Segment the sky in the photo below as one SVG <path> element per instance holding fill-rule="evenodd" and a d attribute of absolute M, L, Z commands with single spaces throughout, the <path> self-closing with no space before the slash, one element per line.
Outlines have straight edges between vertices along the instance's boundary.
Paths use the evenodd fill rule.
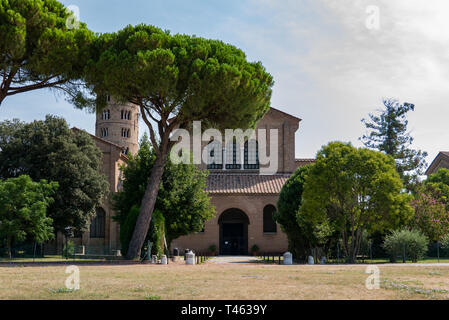
<path fill-rule="evenodd" d="M 81 20 L 94 32 L 114 32 L 130 24 L 151 24 L 175 32 L 222 40 L 243 50 L 250 61 L 261 61 L 275 79 L 271 106 L 303 119 L 296 134 L 296 158 L 312 158 L 322 146 L 330 141 L 352 142 L 356 146 L 362 145 L 358 138 L 365 133 L 361 119 L 382 108 L 382 98 L 393 98 L 415 104 L 415 111 L 408 115 L 409 129 L 414 139 L 413 147 L 429 152 L 427 163 L 431 162 L 440 150 L 449 150 L 449 50 L 449 0 L 229 0 L 225 1 L 211 0 L 68 0 L 61 3 L 78 6 Z M 46 113 L 64 117 L 72 125 L 94 134 L 96 116 L 75 108 L 48 90 L 40 90 L 7 98 L 0 108 L 0 120 L 16 118 L 26 122 L 45 118 Z M 146 127 L 141 123 L 141 135 Z"/>

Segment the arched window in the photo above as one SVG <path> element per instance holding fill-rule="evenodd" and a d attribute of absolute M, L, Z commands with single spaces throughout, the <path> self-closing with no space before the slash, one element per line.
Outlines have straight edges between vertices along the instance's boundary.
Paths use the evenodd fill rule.
<path fill-rule="evenodd" d="M 130 136 L 130 129 L 122 128 L 122 137 L 124 137 L 129 138 Z"/>
<path fill-rule="evenodd" d="M 109 120 L 110 118 L 110 110 L 108 109 L 109 110 L 104 110 L 102 114 L 102 120 Z"/>
<path fill-rule="evenodd" d="M 272 205 L 266 205 L 263 211 L 263 232 L 266 233 L 276 233 L 277 231 L 277 227 L 276 223 L 273 218 L 273 215 L 276 210 L 276 208 Z"/>
<path fill-rule="evenodd" d="M 211 170 L 218 170 L 223 168 L 222 150 L 221 143 L 217 141 L 212 141 L 208 144 L 207 149 L 208 154 L 207 165 L 207 169 Z"/>
<path fill-rule="evenodd" d="M 127 110 L 121 110 L 121 119 L 130 120 L 131 120 L 131 112 Z"/>
<path fill-rule="evenodd" d="M 101 137 L 107 137 L 108 135 L 108 128 L 101 128 Z"/>
<path fill-rule="evenodd" d="M 235 140 L 235 138 L 233 142 L 233 143 L 228 144 L 226 151 L 227 154 L 226 159 L 226 169 L 241 169 L 240 153 L 240 149 Z"/>
<path fill-rule="evenodd" d="M 259 169 L 259 159 L 258 148 L 258 144 L 256 140 L 250 140 L 249 143 L 246 140 L 244 147 L 244 169 Z"/>
<path fill-rule="evenodd" d="M 122 151 L 122 152 L 124 155 L 128 155 L 129 151 L 129 150 L 128 146 L 127 148 Z"/>
<path fill-rule="evenodd" d="M 94 218 L 91 222 L 90 227 L 90 238 L 104 238 L 105 236 L 105 224 L 106 214 L 103 208 L 97 208 L 96 212 L 96 216 Z"/>

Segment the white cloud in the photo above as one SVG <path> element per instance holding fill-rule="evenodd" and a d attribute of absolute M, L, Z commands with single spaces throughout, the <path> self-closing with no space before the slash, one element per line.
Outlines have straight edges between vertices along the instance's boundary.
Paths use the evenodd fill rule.
<path fill-rule="evenodd" d="M 449 130 L 445 127 L 449 113 L 446 109 L 449 99 L 449 1 L 445 0 L 338 0 L 300 1 L 252 0 L 245 14 L 259 19 L 259 24 L 236 19 L 232 21 L 233 30 L 251 57 L 257 56 L 275 76 L 276 83 L 272 104 L 303 118 L 302 130 L 297 136 L 297 156 L 311 156 L 323 144 L 330 140 L 351 140 L 354 144 L 363 131 L 360 119 L 381 106 L 381 98 L 394 96 L 402 101 L 414 102 L 417 110 L 409 116 L 411 128 L 415 137 L 415 147 L 430 151 L 429 161 L 440 150 L 449 148 Z M 369 30 L 365 24 L 368 15 L 366 9 L 370 4 L 380 8 L 380 30 Z"/>

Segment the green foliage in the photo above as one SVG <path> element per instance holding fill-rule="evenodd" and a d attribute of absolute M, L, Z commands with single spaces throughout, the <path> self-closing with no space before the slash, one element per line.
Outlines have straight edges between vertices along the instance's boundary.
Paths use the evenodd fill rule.
<path fill-rule="evenodd" d="M 449 203 L 449 169 L 445 168 L 440 168 L 438 171 L 428 176 L 426 180 L 424 181 L 424 185 L 429 186 L 429 185 L 440 193 L 440 200 L 441 200 L 446 203 Z"/>
<path fill-rule="evenodd" d="M 137 219 L 137 218 L 139 214 L 139 207 L 135 206 L 133 206 L 130 210 L 128 214 L 124 218 L 124 219 L 120 224 L 120 234 L 121 250 L 122 254 L 126 255 L 127 253 L 128 248 Z"/>
<path fill-rule="evenodd" d="M 214 244 L 213 244 L 209 246 L 209 250 L 210 252 L 215 253 L 217 250 L 217 246 Z"/>
<path fill-rule="evenodd" d="M 403 186 L 400 178 L 395 169 L 395 164 L 392 158 L 382 153 L 362 148 L 358 149 L 349 144 L 338 142 L 331 142 L 318 152 L 316 162 L 311 168 L 306 178 L 302 199 L 302 205 L 299 211 L 312 225 L 319 226 L 329 234 L 333 231 L 338 232 L 341 236 L 344 252 L 348 262 L 354 262 L 359 251 L 363 230 L 370 232 L 386 230 L 402 225 L 410 219 L 413 213 L 412 209 L 409 204 L 409 196 L 401 192 Z"/>
<path fill-rule="evenodd" d="M 167 243 L 169 245 L 173 240 L 185 235 L 202 231 L 206 222 L 215 216 L 215 208 L 211 205 L 209 195 L 205 192 L 208 173 L 199 169 L 194 164 L 180 164 L 176 165 L 168 161 L 166 165 L 161 187 L 155 207 L 161 211 L 165 219 Z"/>
<path fill-rule="evenodd" d="M 386 236 L 383 246 L 386 251 L 391 257 L 392 261 L 395 261 L 397 256 L 402 256 L 403 262 L 407 259 L 411 259 L 414 263 L 415 262 L 422 258 L 427 251 L 428 247 L 428 238 L 417 230 L 411 230 L 404 229 L 400 230 L 397 230 Z"/>
<path fill-rule="evenodd" d="M 369 256 L 371 247 L 373 242 L 367 230 L 363 230 L 361 237 L 360 244 L 360 251 L 359 253 L 365 256 Z"/>
<path fill-rule="evenodd" d="M 207 174 L 192 164 L 181 164 L 177 165 L 167 162 L 155 208 L 161 212 L 165 220 L 165 233 L 168 247 L 172 240 L 184 235 L 201 231 L 205 222 L 214 216 L 215 211 L 210 202 L 210 197 L 204 191 Z M 130 158 L 127 166 L 123 168 L 123 189 L 113 195 L 113 206 L 117 213 L 114 219 L 118 221 L 120 225 L 124 224 L 133 206 L 140 207 L 154 162 L 155 156 L 147 137 L 143 136 L 138 153 Z M 122 242 L 122 248 L 127 247 L 126 243 Z"/>
<path fill-rule="evenodd" d="M 307 218 L 300 209 L 302 202 L 302 198 L 306 177 L 313 165 L 309 165 L 298 168 L 294 174 L 288 179 L 281 190 L 277 205 L 278 210 L 274 214 L 274 219 L 281 227 L 288 237 L 288 250 L 294 255 L 296 259 L 304 259 L 309 255 L 312 248 L 318 245 L 323 236 L 327 236 L 327 232 L 323 228 L 324 234 L 320 232 L 320 225 L 313 225 Z"/>
<path fill-rule="evenodd" d="M 447 186 L 449 186 L 449 169 L 445 168 L 440 168 L 438 171 L 428 176 L 426 183 L 441 183 Z"/>
<path fill-rule="evenodd" d="M 145 105 L 145 110 L 151 110 L 157 115 L 164 115 L 163 122 L 169 121 L 165 116 L 172 114 L 176 118 L 170 117 L 175 123 L 185 125 L 194 119 L 229 128 L 236 127 L 243 128 L 255 123 L 268 110 L 273 82 L 272 78 L 265 70 L 260 62 L 253 63 L 247 62 L 245 54 L 235 47 L 217 40 L 210 40 L 192 36 L 178 34 L 174 35 L 155 27 L 141 24 L 137 26 L 129 26 L 115 33 L 105 34 L 99 37 L 95 45 L 97 49 L 87 69 L 87 81 L 94 86 L 94 90 L 101 99 L 107 93 L 127 101 Z"/>
<path fill-rule="evenodd" d="M 362 120 L 369 132 L 360 139 L 366 147 L 383 152 L 393 157 L 396 162 L 396 167 L 405 187 L 411 190 L 418 181 L 418 176 L 423 174 L 424 169 L 426 165 L 425 158 L 428 154 L 419 150 L 409 149 L 414 140 L 407 131 L 408 122 L 405 115 L 410 111 L 414 111 L 414 105 L 409 103 L 400 104 L 397 100 L 390 99 L 382 101 L 386 109 L 378 116 L 369 113 L 370 121 Z"/>
<path fill-rule="evenodd" d="M 255 253 L 259 252 L 260 249 L 257 244 L 254 244 L 251 248 L 251 253 Z"/>
<path fill-rule="evenodd" d="M 93 33 L 87 29 L 86 24 L 80 23 L 78 28 L 68 29 L 66 21 L 72 15 L 61 3 L 55 0 L 0 0 L 0 79 L 1 83 L 0 90 L 0 105 L 6 97 L 28 91 L 43 88 L 63 88 L 66 92 L 73 88 L 71 82 L 82 77 L 83 70 L 89 58 L 90 47 L 95 37 Z"/>
<path fill-rule="evenodd" d="M 449 234 L 449 200 L 445 194 L 445 191 L 448 186 L 442 183 L 430 182 L 426 182 L 422 186 L 418 187 L 412 205 L 415 210 L 415 214 L 413 218 L 410 222 L 411 227 L 419 230 L 428 237 L 431 241 L 439 241 L 447 234 Z"/>
<path fill-rule="evenodd" d="M 155 27 L 142 24 L 137 26 L 128 26 L 121 31 L 100 36 L 95 43 L 92 58 L 89 62 L 85 74 L 85 79 L 89 87 L 97 97 L 98 110 L 105 106 L 107 93 L 113 96 L 119 101 L 129 102 L 140 106 L 141 115 L 150 132 L 150 138 L 156 158 L 154 168 L 150 176 L 141 207 L 139 217 L 128 253 L 128 258 L 133 259 L 137 257 L 149 228 L 148 222 L 156 205 L 156 201 L 167 158 L 175 142 L 168 139 L 176 128 L 190 128 L 193 120 L 202 120 L 205 127 L 224 128 L 243 128 L 254 127 L 256 123 L 269 109 L 273 83 L 273 79 L 260 62 L 248 62 L 244 53 L 235 47 L 220 41 L 179 34 L 174 35 Z M 167 234 L 172 234 L 171 228 L 179 231 L 176 236 L 180 235 L 194 220 L 185 225 L 174 223 L 167 216 L 167 212 L 163 209 L 167 225 Z M 197 216 L 187 214 L 184 218 Z"/>
<path fill-rule="evenodd" d="M 449 251 L 449 234 L 447 234 L 442 238 L 441 243 L 441 248 L 445 250 Z"/>
<path fill-rule="evenodd" d="M 75 252 L 75 245 L 73 241 L 69 240 L 68 242 L 67 240 L 67 244 L 65 244 L 63 248 L 63 252 L 62 257 L 64 258 L 69 257 L 69 258 L 74 256 Z"/>
<path fill-rule="evenodd" d="M 4 181 L 0 180 L 0 238 L 6 239 L 8 249 L 10 252 L 12 241 L 21 242 L 26 240 L 30 240 L 39 243 L 49 240 L 53 237 L 52 219 L 46 216 L 47 208 L 53 200 L 51 197 L 58 188 L 58 184 L 54 182 L 47 183 L 44 179 L 39 182 L 33 182 L 29 176 L 23 175 L 16 178 L 11 178 Z"/>
<path fill-rule="evenodd" d="M 160 257 L 164 254 L 165 248 L 164 242 L 165 230 L 165 220 L 163 214 L 157 208 L 153 213 L 153 214 L 150 226 L 149 235 L 149 240 L 153 243 L 152 250 L 152 254 Z"/>
<path fill-rule="evenodd" d="M 146 242 L 151 240 L 152 244 L 151 254 L 159 257 L 164 254 L 165 248 L 164 242 L 165 228 L 165 220 L 162 214 L 159 210 L 154 210 L 153 217 L 151 222 L 149 231 L 146 238 Z M 133 206 L 123 222 L 120 226 L 120 237 L 122 252 L 125 256 L 128 250 L 130 241 L 136 224 L 139 213 L 139 207 Z"/>
<path fill-rule="evenodd" d="M 100 173 L 101 157 L 101 152 L 96 146 L 90 135 L 83 131 L 70 129 L 68 125 L 64 119 L 48 115 L 44 121 L 36 121 L 26 124 L 17 120 L 0 122 L 0 178 L 16 177 L 24 174 L 29 175 L 35 182 L 43 179 L 58 182 L 59 186 L 58 192 L 53 196 L 54 201 L 48 209 L 48 216 L 52 218 L 55 231 L 63 231 L 65 227 L 71 226 L 80 231 L 85 231 L 95 214 L 95 210 L 101 203 L 108 190 L 108 185 L 104 175 Z"/>

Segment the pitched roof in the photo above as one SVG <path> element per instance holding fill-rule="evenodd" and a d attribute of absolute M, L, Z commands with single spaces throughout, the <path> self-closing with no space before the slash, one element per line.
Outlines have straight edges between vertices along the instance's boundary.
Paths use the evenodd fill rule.
<path fill-rule="evenodd" d="M 447 151 L 440 151 L 428 168 L 425 173 L 427 175 L 429 175 L 436 172 L 439 168 L 444 167 L 448 167 L 449 157 L 449 152 Z"/>
<path fill-rule="evenodd" d="M 316 159 L 312 158 L 302 158 L 298 159 L 299 158 L 295 159 L 295 162 L 298 168 L 299 167 L 305 166 L 309 164 L 315 163 Z"/>
<path fill-rule="evenodd" d="M 206 191 L 212 194 L 264 194 L 275 195 L 279 194 L 283 186 L 288 179 L 290 175 L 281 174 L 273 175 L 245 174 L 209 174 L 206 184 Z"/>
<path fill-rule="evenodd" d="M 300 118 L 285 112 L 281 110 L 277 109 L 273 107 L 270 107 L 270 109 L 273 113 L 273 111 L 276 112 L 283 114 L 283 115 L 293 119 L 297 121 L 302 121 L 302 119 Z"/>
<path fill-rule="evenodd" d="M 117 144 L 104 139 L 90 133 L 84 130 L 80 129 L 76 127 L 72 127 L 72 130 L 88 133 L 94 140 L 100 141 L 106 144 L 108 144 L 115 147 L 121 151 L 122 151 L 126 149 L 124 147 Z M 120 157 L 124 159 L 127 162 L 129 158 L 124 154 L 121 152 L 120 155 Z"/>

